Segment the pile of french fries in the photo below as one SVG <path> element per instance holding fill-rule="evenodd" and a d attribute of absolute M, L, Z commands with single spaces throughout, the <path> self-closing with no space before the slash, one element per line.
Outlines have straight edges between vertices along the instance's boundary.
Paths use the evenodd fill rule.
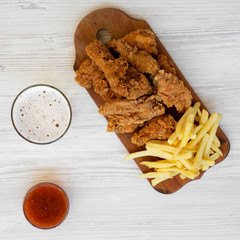
<path fill-rule="evenodd" d="M 154 162 L 148 161 L 143 161 L 140 163 L 154 170 L 150 172 L 139 175 L 140 178 L 154 178 L 151 181 L 152 185 L 154 186 L 163 181 L 173 177 L 179 174 L 181 179 L 189 178 L 194 179 L 200 174 L 200 170 L 206 171 L 209 167 L 214 165 L 216 159 L 223 155 L 220 149 L 220 142 L 216 135 L 216 132 L 222 115 L 214 112 L 209 117 L 209 114 L 204 108 L 201 112 L 199 101 L 193 106 L 188 109 L 177 123 L 175 131 L 167 141 L 153 140 L 148 141 L 145 146 L 146 150 L 133 153 L 126 156 L 125 160 L 146 156 L 154 156 L 163 159 Z"/>

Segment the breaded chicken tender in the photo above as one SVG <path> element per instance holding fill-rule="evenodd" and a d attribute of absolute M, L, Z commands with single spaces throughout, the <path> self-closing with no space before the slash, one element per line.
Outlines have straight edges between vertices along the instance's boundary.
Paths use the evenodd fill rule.
<path fill-rule="evenodd" d="M 137 30 L 132 32 L 128 34 L 124 37 L 122 39 L 132 46 L 136 46 L 139 50 L 143 50 L 151 54 L 156 56 L 158 53 L 156 40 L 155 35 L 151 30 L 147 29 L 139 29 Z"/>
<path fill-rule="evenodd" d="M 114 99 L 119 99 L 122 97 L 111 90 L 107 80 L 106 79 L 104 73 L 94 64 L 92 60 L 88 59 L 87 59 L 80 65 L 79 70 L 76 71 L 76 75 L 75 80 L 80 86 L 88 88 L 93 88 L 93 90 L 97 93 L 106 101 L 108 101 Z"/>
<path fill-rule="evenodd" d="M 134 124 L 141 124 L 157 116 L 164 114 L 165 110 L 164 106 L 158 101 L 155 95 L 148 97 L 142 97 L 136 100 L 130 100 L 126 99 L 114 100 L 106 103 L 99 109 L 99 113 L 107 117 L 108 121 L 108 127 L 107 131 L 113 131 L 120 126 L 126 126 Z"/>
<path fill-rule="evenodd" d="M 166 140 L 171 136 L 175 129 L 176 123 L 176 122 L 173 117 L 169 114 L 163 114 L 165 115 L 158 116 L 147 122 L 144 127 L 137 132 L 135 132 L 131 139 L 131 142 L 139 146 L 140 146 L 144 145 L 147 141 L 153 139 Z"/>
<path fill-rule="evenodd" d="M 189 89 L 184 85 L 183 81 L 179 79 L 174 75 L 170 73 L 166 73 L 164 70 L 160 70 L 153 80 L 153 82 L 158 94 L 163 102 L 168 108 L 174 106 L 175 106 L 178 112 L 183 112 L 187 110 L 191 105 L 192 101 L 192 95 Z"/>
<path fill-rule="evenodd" d="M 121 57 L 122 58 L 115 59 L 104 44 L 97 40 L 91 43 L 86 47 L 86 51 L 88 55 L 101 70 L 103 71 L 110 86 L 113 91 L 121 96 L 125 97 L 128 99 L 136 99 L 144 95 L 151 94 L 152 90 L 152 87 L 150 82 L 146 76 L 138 72 L 134 69 L 129 67 L 126 59 Z"/>
<path fill-rule="evenodd" d="M 114 39 L 110 41 L 108 45 L 110 49 L 115 49 L 113 50 L 121 54 L 120 55 L 120 56 L 126 58 L 131 65 L 139 71 L 143 73 L 147 73 L 151 75 L 153 77 L 155 76 L 159 69 L 159 67 L 157 61 L 147 52 L 142 50 L 138 50 L 138 48 L 137 47 L 133 47 L 123 40 L 121 39 L 116 40 Z"/>

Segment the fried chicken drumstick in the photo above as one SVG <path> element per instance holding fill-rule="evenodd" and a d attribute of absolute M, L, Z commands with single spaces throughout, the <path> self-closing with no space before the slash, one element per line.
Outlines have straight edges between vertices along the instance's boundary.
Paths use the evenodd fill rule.
<path fill-rule="evenodd" d="M 80 65 L 79 70 L 76 71 L 76 75 L 75 80 L 80 86 L 88 88 L 93 88 L 93 90 L 97 93 L 106 101 L 108 101 L 114 99 L 119 99 L 122 97 L 111 90 L 108 82 L 105 77 L 104 73 L 94 64 L 92 60 L 88 59 L 87 59 Z"/>
<path fill-rule="evenodd" d="M 156 59 L 153 58 L 150 53 L 147 52 L 142 50 L 138 50 L 138 48 L 137 47 L 133 47 L 130 45 L 125 41 L 121 39 L 116 40 L 114 39 L 110 41 L 108 45 L 110 49 L 115 49 L 113 50 L 121 54 L 120 55 L 120 56 L 126 58 L 131 65 L 139 71 L 143 73 L 147 73 L 154 77 L 159 69 L 158 63 L 157 63 Z"/>
<path fill-rule="evenodd" d="M 94 62 L 104 73 L 109 84 L 112 90 L 116 93 L 128 99 L 136 99 L 141 96 L 149 94 L 152 92 L 152 87 L 150 82 L 146 76 L 138 72 L 134 68 L 130 68 L 126 59 L 122 58 L 115 59 L 104 44 L 97 40 L 95 40 L 86 47 L 86 51 L 88 55 Z"/>

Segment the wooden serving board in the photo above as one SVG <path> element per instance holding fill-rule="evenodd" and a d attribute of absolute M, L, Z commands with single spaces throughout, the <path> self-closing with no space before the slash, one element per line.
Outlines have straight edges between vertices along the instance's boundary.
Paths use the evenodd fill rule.
<path fill-rule="evenodd" d="M 75 42 L 76 56 L 74 66 L 74 70 L 77 70 L 83 61 L 87 59 L 87 55 L 84 48 L 91 42 L 96 39 L 97 34 L 100 29 L 107 29 L 111 35 L 111 39 L 116 39 L 120 38 L 134 30 L 142 28 L 151 29 L 147 22 L 142 20 L 137 20 L 130 17 L 123 12 L 119 10 L 111 8 L 105 8 L 93 12 L 86 16 L 79 24 L 76 30 L 74 38 Z M 187 183 L 193 181 L 187 178 L 183 180 L 178 176 L 175 177 L 167 180 L 155 186 L 154 189 L 162 193 L 172 193 L 178 190 Z M 226 157 L 229 151 L 230 147 L 229 141 L 220 128 L 218 128 L 217 135 L 221 143 L 221 151 L 223 152 L 223 156 L 218 159 L 216 163 L 223 161 Z M 143 149 L 143 147 L 139 147 L 131 143 L 131 138 L 132 134 L 117 134 L 122 143 L 129 153 L 135 152 Z M 191 90 L 193 97 L 193 103 L 197 101 L 201 102 L 201 108 L 206 108 L 191 87 L 175 63 L 178 78 L 184 81 L 185 85 Z M 104 104 L 104 100 L 91 89 L 86 89 L 98 107 Z M 152 160 L 157 158 L 149 157 L 141 157 L 134 160 L 143 173 L 150 171 L 148 167 L 140 165 L 140 162 L 144 160 Z M 159 39 L 156 39 L 159 52 L 164 54 L 171 58 Z M 172 111 L 171 113 L 177 121 L 181 116 L 176 111 Z M 200 179 L 204 172 L 201 172 L 200 176 L 195 179 Z"/>

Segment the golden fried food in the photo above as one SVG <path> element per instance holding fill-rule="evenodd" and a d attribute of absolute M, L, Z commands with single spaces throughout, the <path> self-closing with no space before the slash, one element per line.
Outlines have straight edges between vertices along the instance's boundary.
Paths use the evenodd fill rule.
<path fill-rule="evenodd" d="M 124 133 L 131 133 L 135 131 L 139 126 L 139 124 L 129 124 L 131 125 L 121 126 L 119 125 L 115 127 L 114 132 L 118 134 L 121 133 L 121 134 Z"/>
<path fill-rule="evenodd" d="M 165 55 L 163 54 L 159 54 L 157 57 L 157 61 L 160 68 L 160 69 L 165 70 L 166 73 L 171 73 L 176 75 L 176 71 L 175 67 L 174 62 Z"/>
<path fill-rule="evenodd" d="M 128 43 L 130 45 L 134 47 L 135 45 L 139 50 L 143 50 L 151 54 L 156 56 L 158 54 L 157 45 L 155 37 L 155 35 L 151 30 L 147 29 L 139 29 L 137 30 L 132 32 L 128 34 L 124 37 L 122 39 Z"/>
<path fill-rule="evenodd" d="M 93 83 L 93 79 L 99 78 L 103 79 L 104 77 L 104 75 L 94 63 L 93 65 L 91 59 L 87 59 L 81 64 L 79 68 L 76 72 L 76 75 L 75 80 L 80 86 L 88 88 L 91 88 Z"/>
<path fill-rule="evenodd" d="M 155 95 L 148 97 L 142 97 L 136 100 L 130 100 L 126 99 L 114 100 L 106 103 L 99 109 L 99 113 L 107 117 L 108 121 L 108 127 L 107 131 L 113 131 L 119 126 L 126 126 L 134 124 L 141 124 L 157 116 L 164 114 L 165 109 L 161 103 L 157 101 Z"/>
<path fill-rule="evenodd" d="M 179 79 L 174 75 L 170 73 L 166 73 L 164 70 L 160 70 L 153 80 L 154 85 L 157 90 L 157 94 L 159 95 L 163 102 L 168 108 L 174 106 L 175 106 L 178 112 L 183 112 L 187 110 L 190 106 L 192 102 L 192 95 L 191 93 L 184 84 L 182 80 Z"/>
<path fill-rule="evenodd" d="M 93 86 L 93 90 L 97 93 L 106 101 L 108 101 L 114 99 L 119 99 L 122 97 L 111 90 L 107 80 L 106 79 L 104 73 L 91 61 L 93 60 L 87 59 L 80 65 L 79 70 L 76 71 L 76 75 L 75 80 L 80 86 L 88 88 L 92 88 Z"/>
<path fill-rule="evenodd" d="M 167 140 L 172 134 L 175 130 L 176 122 L 173 117 L 169 114 L 163 114 L 165 115 L 158 116 L 147 122 L 145 126 L 142 129 L 137 132 L 135 132 L 131 139 L 131 142 L 139 146 L 144 145 L 148 140 L 153 139 Z"/>
<path fill-rule="evenodd" d="M 133 47 L 123 40 L 121 39 L 116 40 L 114 39 L 110 41 L 108 45 L 110 49 L 115 49 L 113 50 L 121 54 L 120 55 L 120 56 L 126 58 L 130 64 L 140 72 L 150 74 L 152 77 L 155 76 L 159 68 L 157 61 L 147 52 L 142 50 L 138 50 L 138 48 L 137 47 Z"/>
<path fill-rule="evenodd" d="M 97 40 L 91 43 L 86 47 L 86 51 L 88 55 L 95 63 L 104 73 L 107 79 L 112 90 L 116 93 L 128 99 L 136 99 L 141 96 L 152 93 L 152 87 L 150 82 L 146 76 L 136 71 L 132 68 L 129 68 L 127 60 L 125 58 L 121 58 L 115 59 L 104 44 Z"/>

